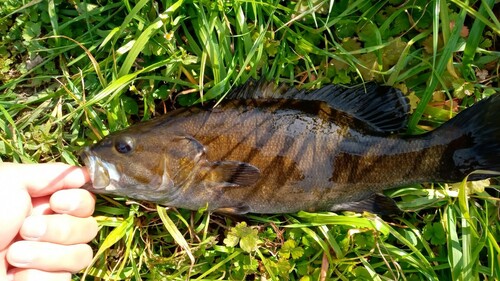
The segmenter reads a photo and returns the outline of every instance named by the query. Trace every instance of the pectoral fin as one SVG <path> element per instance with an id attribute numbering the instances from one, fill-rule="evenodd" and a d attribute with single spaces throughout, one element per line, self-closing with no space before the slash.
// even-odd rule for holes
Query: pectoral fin
<path id="1" fill-rule="evenodd" d="M 234 161 L 220 161 L 212 163 L 206 176 L 206 179 L 210 181 L 223 184 L 225 186 L 231 187 L 232 186 L 250 186 L 256 183 L 260 176 L 260 172 L 258 168 L 250 164 L 242 162 Z"/>
<path id="2" fill-rule="evenodd" d="M 333 211 L 347 211 L 360 212 L 367 211 L 375 214 L 382 215 L 397 215 L 401 213 L 401 210 L 392 199 L 384 195 L 380 194 L 373 194 L 373 195 L 365 199 L 358 201 L 352 202 L 348 202 L 334 205 L 330 210 Z"/>

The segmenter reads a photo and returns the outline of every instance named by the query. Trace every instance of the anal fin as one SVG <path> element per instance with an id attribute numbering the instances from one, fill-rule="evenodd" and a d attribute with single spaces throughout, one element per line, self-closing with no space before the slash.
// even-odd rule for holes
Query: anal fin
<path id="1" fill-rule="evenodd" d="M 380 194 L 374 194 L 369 197 L 360 201 L 348 202 L 332 206 L 331 211 L 344 211 L 363 212 L 365 211 L 384 216 L 397 215 L 403 212 L 396 204 L 394 200 L 384 195 Z"/>

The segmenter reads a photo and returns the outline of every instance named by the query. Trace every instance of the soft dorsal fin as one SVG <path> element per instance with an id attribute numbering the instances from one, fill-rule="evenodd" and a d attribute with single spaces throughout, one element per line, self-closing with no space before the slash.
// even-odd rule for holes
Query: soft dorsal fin
<path id="1" fill-rule="evenodd" d="M 249 80 L 243 85 L 237 88 L 226 97 L 229 99 L 288 99 L 316 101 L 321 101 L 325 102 L 334 109 L 345 113 L 366 124 L 370 131 L 381 133 L 390 133 L 402 131 L 406 128 L 410 107 L 407 98 L 397 89 L 392 87 L 379 85 L 373 81 L 362 85 L 351 87 L 347 87 L 339 85 L 328 85 L 316 90 L 308 92 L 304 90 L 300 91 L 295 88 L 287 89 L 286 85 L 282 84 L 278 85 L 272 82 Z"/>
<path id="2" fill-rule="evenodd" d="M 379 85 L 374 82 L 370 82 L 363 85 L 348 88 L 336 85 L 330 85 L 306 94 L 302 94 L 301 99 L 310 100 L 319 100 L 327 102 L 333 108 L 344 112 L 367 124 L 373 131 L 383 133 L 391 133 L 406 130 L 410 107 L 407 98 L 397 89 L 392 87 Z"/>

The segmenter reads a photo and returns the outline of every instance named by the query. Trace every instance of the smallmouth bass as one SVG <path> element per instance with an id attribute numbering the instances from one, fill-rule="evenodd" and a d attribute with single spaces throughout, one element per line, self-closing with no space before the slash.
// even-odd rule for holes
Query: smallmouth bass
<path id="1" fill-rule="evenodd" d="M 421 135 L 405 136 L 397 134 L 406 128 L 409 108 L 407 100 L 399 90 L 371 83 L 351 88 L 331 85 L 309 92 L 294 89 L 288 90 L 270 83 L 250 81 L 233 91 L 216 107 L 194 106 L 175 110 L 159 117 L 111 134 L 83 151 L 82 158 L 90 173 L 92 184 L 84 187 L 92 192 L 144 200 L 164 205 L 195 210 L 206 207 L 212 211 L 240 214 L 249 213 L 288 213 L 300 211 L 368 211 L 380 214 L 390 214 L 400 210 L 393 200 L 379 193 L 386 189 L 422 182 L 459 182 L 472 171 L 481 170 L 500 171 L 500 95 L 494 95 L 480 101 L 433 131 Z M 487 178 L 489 175 L 473 174 L 468 178 L 472 180 Z"/>

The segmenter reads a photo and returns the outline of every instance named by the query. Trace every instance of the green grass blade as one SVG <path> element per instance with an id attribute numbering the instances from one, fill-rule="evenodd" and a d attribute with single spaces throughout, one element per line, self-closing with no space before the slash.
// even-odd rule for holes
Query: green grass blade
<path id="1" fill-rule="evenodd" d="M 138 16 L 139 11 L 150 1 L 146 0 L 140 0 L 134 7 L 127 15 L 124 19 L 122 24 L 120 26 L 117 33 L 115 34 L 118 36 L 115 36 L 113 41 L 113 45 L 115 45 L 118 39 L 124 32 L 124 31 L 130 23 L 134 17 Z M 104 42 L 100 47 L 104 47 L 105 46 Z"/>
<path id="2" fill-rule="evenodd" d="M 55 5 L 54 1 L 56 0 L 48 0 L 48 12 L 49 16 L 53 31 L 53 35 L 56 36 L 54 39 L 56 42 L 56 46 L 59 46 L 60 44 L 59 38 L 57 36 L 59 35 L 58 28 L 59 30 L 58 22 L 58 18 L 57 14 L 55 10 Z"/>
<path id="3" fill-rule="evenodd" d="M 158 18 L 152 23 L 144 30 L 133 44 L 126 57 L 122 65 L 118 74 L 120 78 L 130 73 L 130 71 L 136 59 L 139 54 L 144 48 L 152 36 L 156 34 L 163 25 L 162 18 Z"/>
<path id="4" fill-rule="evenodd" d="M 236 251 L 223 260 L 212 266 L 211 267 L 210 269 L 206 271 L 194 280 L 204 280 L 205 277 L 214 272 L 219 268 L 223 266 L 240 255 L 241 253 L 242 255 L 242 251 Z"/>
<path id="5" fill-rule="evenodd" d="M 378 225 L 378 228 L 382 227 L 387 229 L 389 233 L 395 237 L 398 241 L 409 248 L 412 252 L 415 257 L 411 256 L 405 257 L 413 263 L 415 267 L 422 271 L 420 272 L 425 275 L 429 280 L 439 280 L 432 266 L 429 262 L 423 255 L 420 250 L 415 247 L 409 240 L 404 237 L 396 230 L 388 224 L 388 223 L 377 217 L 374 217 L 374 225 Z M 394 247 L 394 250 L 399 251 L 400 249 Z M 401 256 L 406 256 L 406 254 L 401 253 Z M 388 245 L 387 245 L 385 247 L 393 247 Z"/>
<path id="6" fill-rule="evenodd" d="M 487 10 L 491 9 L 495 3 L 495 0 L 483 0 L 477 13 L 473 13 L 476 17 L 476 18 L 470 30 L 463 54 L 462 61 L 462 65 L 464 76 L 470 81 L 475 81 L 475 75 L 474 71 L 471 66 L 474 59 L 476 52 L 477 47 L 478 49 L 479 44 L 483 38 L 482 34 L 486 24 L 482 21 L 477 18 L 478 13 L 480 15 L 487 16 L 488 14 Z"/>
<path id="7" fill-rule="evenodd" d="M 366 218 L 362 217 L 351 217 L 335 215 L 330 214 L 326 213 L 310 213 L 301 211 L 296 215 L 300 218 L 307 221 L 311 225 L 323 225 L 327 224 L 340 225 L 352 226 L 358 228 L 367 228 L 376 230 L 381 232 L 385 235 L 389 234 L 389 230 L 386 224 L 380 224 L 376 216 L 368 214 L 366 215 L 370 216 Z M 289 225 L 286 227 L 295 227 L 295 225 Z"/>
<path id="8" fill-rule="evenodd" d="M 95 254 L 91 264 L 92 265 L 99 259 L 100 259 L 104 252 L 120 241 L 129 231 L 133 228 L 134 216 L 131 215 L 126 219 L 121 222 L 120 225 L 113 229 L 100 245 L 98 250 Z M 88 274 L 96 270 L 90 266 L 85 270 L 84 277 Z"/>
<path id="9" fill-rule="evenodd" d="M 108 249 L 123 238 L 127 233 L 133 226 L 134 216 L 129 216 L 127 219 L 123 220 L 121 224 L 117 227 L 111 231 L 104 241 L 102 243 L 96 254 L 95 253 L 94 261 Z"/>
<path id="10" fill-rule="evenodd" d="M 195 259 L 187 242 L 182 234 L 178 229 L 174 222 L 169 217 L 165 208 L 160 206 L 161 205 L 157 205 L 157 208 L 158 214 L 162 221 L 164 226 L 176 242 L 186 253 L 191 261 L 191 265 L 195 263 Z"/>
<path id="11" fill-rule="evenodd" d="M 463 26 L 466 14 L 466 10 L 462 10 L 457 17 L 453 30 L 448 41 L 446 42 L 444 47 L 440 54 L 439 60 L 438 60 L 436 65 L 431 79 L 423 94 L 421 99 L 415 110 L 408 123 L 408 127 L 410 131 L 416 131 L 416 127 L 418 123 L 421 118 L 425 108 L 432 98 L 432 94 L 436 88 L 439 82 L 439 78 L 443 75 L 444 71 L 449 63 L 453 53 L 456 49 L 458 40 L 460 36 L 460 32 Z M 437 46 L 437 39 L 434 40 L 434 48 L 438 47 Z M 441 11 L 442 13 L 447 14 L 447 12 Z M 434 55 L 436 55 L 436 50 L 434 50 Z M 433 31 L 436 33 L 437 30 Z"/>
<path id="12" fill-rule="evenodd" d="M 445 210 L 444 216 L 445 228 L 447 236 L 448 262 L 450 266 L 451 270 L 451 275 L 453 280 L 458 280 L 459 277 L 463 269 L 463 265 L 462 261 L 463 253 L 461 244 L 458 235 L 456 227 L 457 223 L 455 214 L 452 207 L 448 206 Z"/>
<path id="13" fill-rule="evenodd" d="M 451 0 L 450 2 L 454 3 L 455 4 L 469 13 L 474 16 L 494 31 L 495 33 L 500 34 L 500 24 L 497 17 L 495 15 L 491 9 L 489 9 L 489 4 L 487 7 L 485 6 L 486 11 L 488 15 L 493 22 L 493 23 L 488 20 L 482 13 L 476 13 L 476 11 L 470 6 L 468 1 L 464 2 L 463 2 L 459 0 Z M 483 0 L 480 2 L 484 3 L 486 1 L 490 1 L 488 0 Z"/>
<path id="14" fill-rule="evenodd" d="M 265 257 L 260 250 L 261 249 L 257 249 L 256 252 L 259 257 L 261 260 L 266 270 L 266 271 L 269 275 L 271 279 L 271 280 L 276 281 L 274 280 L 279 280 L 275 275 L 273 271 L 270 266 L 270 262 L 269 262 L 268 258 Z"/>

